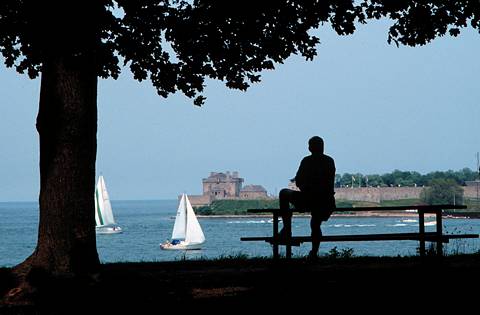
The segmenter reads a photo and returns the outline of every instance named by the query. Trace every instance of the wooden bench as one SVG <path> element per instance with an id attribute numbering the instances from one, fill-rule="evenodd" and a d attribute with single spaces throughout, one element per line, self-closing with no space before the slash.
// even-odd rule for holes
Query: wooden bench
<path id="1" fill-rule="evenodd" d="M 466 209 L 466 206 L 460 205 L 414 205 L 410 206 L 370 207 L 336 208 L 335 213 L 341 212 L 382 211 L 388 212 L 395 211 L 416 210 L 418 215 L 419 229 L 419 233 L 398 233 L 376 234 L 338 235 L 321 236 L 320 242 L 364 241 L 412 240 L 419 241 L 419 250 L 420 256 L 425 256 L 425 242 L 436 242 L 436 252 L 438 256 L 443 256 L 443 243 L 448 243 L 450 239 L 469 238 L 478 238 L 479 234 L 443 234 L 442 211 L 445 209 Z M 271 244 L 273 248 L 273 259 L 279 259 L 279 247 L 280 243 L 286 246 L 286 258 L 291 258 L 291 246 L 298 246 L 302 243 L 312 241 L 311 236 L 291 236 L 284 240 L 280 240 L 278 233 L 280 209 L 249 209 L 248 213 L 272 213 L 273 217 L 273 236 L 246 237 L 242 237 L 240 241 L 264 241 Z M 430 213 L 435 214 L 436 220 L 436 232 L 425 232 L 425 214 Z M 293 212 L 300 213 L 306 213 L 306 211 L 292 209 Z"/>

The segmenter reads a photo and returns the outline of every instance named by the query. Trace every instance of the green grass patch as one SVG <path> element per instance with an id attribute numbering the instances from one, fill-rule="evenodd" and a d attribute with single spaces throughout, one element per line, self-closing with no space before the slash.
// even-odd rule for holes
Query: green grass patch
<path id="1" fill-rule="evenodd" d="M 419 199 L 402 199 L 398 200 L 385 200 L 380 203 L 380 206 L 401 206 L 418 205 L 425 204 Z"/>
<path id="2" fill-rule="evenodd" d="M 246 215 L 248 209 L 268 209 L 279 208 L 278 199 L 274 199 L 270 200 L 217 200 L 213 201 L 210 205 L 196 208 L 196 213 L 202 215 Z"/>
<path id="3" fill-rule="evenodd" d="M 480 212 L 480 199 L 474 198 L 464 198 L 464 203 L 467 207 L 467 210 L 473 211 Z"/>

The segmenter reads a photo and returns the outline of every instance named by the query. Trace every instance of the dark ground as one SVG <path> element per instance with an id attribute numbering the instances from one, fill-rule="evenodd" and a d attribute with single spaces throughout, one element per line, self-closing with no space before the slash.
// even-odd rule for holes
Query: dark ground
<path id="1" fill-rule="evenodd" d="M 0 314 L 118 314 L 122 313 L 137 314 L 157 314 L 171 312 L 166 310 L 174 308 L 194 308 L 203 313 L 224 309 L 230 312 L 256 311 L 272 309 L 278 311 L 289 309 L 322 309 L 330 305 L 339 310 L 361 310 L 365 311 L 382 310 L 386 313 L 395 313 L 399 311 L 412 312 L 418 308 L 426 310 L 452 308 L 457 312 L 469 309 L 468 314 L 477 312 L 477 304 L 480 300 L 480 254 L 450 256 L 439 259 L 430 257 L 422 259 L 415 257 L 402 258 L 358 257 L 342 259 L 336 258 L 321 258 L 315 262 L 300 258 L 276 263 L 268 259 L 236 259 L 145 263 L 105 264 L 98 280 L 45 279 L 38 275 L 32 280 L 39 287 L 36 298 L 36 306 L 0 306 Z M 4 295 L 9 285 L 9 269 L 0 269 L 0 295 Z"/>

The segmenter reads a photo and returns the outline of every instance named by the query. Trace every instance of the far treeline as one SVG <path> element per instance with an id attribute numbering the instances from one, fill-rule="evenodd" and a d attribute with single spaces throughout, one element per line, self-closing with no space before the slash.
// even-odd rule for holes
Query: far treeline
<path id="1" fill-rule="evenodd" d="M 392 172 L 381 175 L 375 174 L 369 174 L 365 175 L 360 173 L 344 173 L 343 175 L 337 174 L 335 178 L 335 186 L 338 187 L 379 187 L 418 186 L 430 186 L 433 180 L 454 180 L 459 186 L 465 186 L 465 182 L 469 181 L 473 181 L 479 178 L 479 172 L 471 170 L 470 168 L 464 168 L 458 171 L 449 170 L 447 171 L 437 171 L 428 173 L 424 175 L 414 171 L 405 171 L 395 170 Z"/>

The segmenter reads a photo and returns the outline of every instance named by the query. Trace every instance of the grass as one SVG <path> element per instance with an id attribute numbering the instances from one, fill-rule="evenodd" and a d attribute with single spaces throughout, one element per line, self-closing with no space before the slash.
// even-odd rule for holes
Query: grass
<path id="1" fill-rule="evenodd" d="M 385 200 L 380 203 L 380 206 L 403 206 L 414 205 L 425 204 L 419 199 L 403 199 L 399 200 Z"/>
<path id="2" fill-rule="evenodd" d="M 279 208 L 278 199 L 273 200 L 217 200 L 213 201 L 210 205 L 196 208 L 196 213 L 202 215 L 246 215 L 248 209 L 260 209 Z"/>
<path id="3" fill-rule="evenodd" d="M 349 251 L 333 250 L 314 262 L 302 256 L 276 262 L 267 257 L 250 258 L 243 254 L 207 259 L 166 262 L 119 263 L 102 265 L 101 276 L 93 283 L 49 280 L 38 287 L 37 305 L 30 307 L 0 307 L 0 313 L 25 314 L 71 314 L 76 311 L 84 313 L 96 313 L 105 311 L 109 313 L 123 313 L 131 309 L 136 313 L 159 313 L 175 305 L 183 309 L 192 308 L 198 311 L 211 311 L 220 309 L 250 312 L 262 306 L 270 308 L 299 307 L 319 307 L 324 303 L 343 302 L 342 308 L 354 305 L 353 301 L 362 302 L 364 306 L 377 305 L 378 301 L 398 303 L 398 296 L 420 297 L 424 300 L 443 292 L 455 292 L 456 299 L 469 299 L 467 288 L 480 273 L 480 254 L 446 256 L 441 259 L 433 257 L 358 257 Z M 8 279 L 8 269 L 0 269 L 0 285 Z M 458 305 L 457 311 L 461 311 L 462 305 Z"/>

